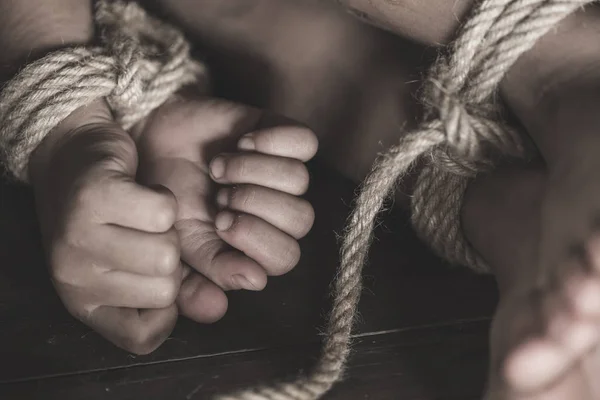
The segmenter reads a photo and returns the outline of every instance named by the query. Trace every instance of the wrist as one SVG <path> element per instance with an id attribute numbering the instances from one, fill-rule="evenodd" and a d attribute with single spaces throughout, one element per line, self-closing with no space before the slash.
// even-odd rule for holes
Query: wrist
<path id="1" fill-rule="evenodd" d="M 0 53 L 0 84 L 9 80 L 25 65 L 32 62 L 50 52 L 59 48 L 76 45 L 87 44 L 92 40 L 94 33 L 94 25 L 92 17 L 92 0 L 20 0 L 0 2 Z M 35 152 L 35 170 L 41 173 L 47 160 L 59 141 L 60 135 L 68 131 L 66 127 L 58 127 L 44 139 L 43 144 Z M 34 156 L 29 157 L 30 166 Z M 29 176 L 34 175 L 30 170 Z"/>
<path id="2" fill-rule="evenodd" d="M 88 126 L 113 123 L 111 112 L 105 100 L 98 100 L 88 105 L 80 108 L 71 114 L 48 134 L 36 149 L 31 155 L 29 161 L 29 178 L 32 185 L 36 187 L 36 182 L 45 182 L 45 172 L 49 170 L 49 166 L 56 157 L 62 147 L 73 137 L 85 131 Z"/>

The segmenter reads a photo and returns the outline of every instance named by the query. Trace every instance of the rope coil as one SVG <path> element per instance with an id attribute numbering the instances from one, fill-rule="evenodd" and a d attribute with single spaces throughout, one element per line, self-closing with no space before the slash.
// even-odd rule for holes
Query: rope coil
<path id="1" fill-rule="evenodd" d="M 373 236 L 374 225 L 384 202 L 415 161 L 423 159 L 427 162 L 418 179 L 412 202 L 412 222 L 419 235 L 430 244 L 434 251 L 452 263 L 468 265 L 476 271 L 485 272 L 489 270 L 485 262 L 470 245 L 462 233 L 460 222 L 460 207 L 468 182 L 478 173 L 495 167 L 491 154 L 522 158 L 527 154 L 522 138 L 517 132 L 498 122 L 498 112 L 493 97 L 500 81 L 521 54 L 533 47 L 537 40 L 566 16 L 595 0 L 482 0 L 474 10 L 452 47 L 449 57 L 441 57 L 431 70 L 425 93 L 426 117 L 418 129 L 403 136 L 399 143 L 380 157 L 363 183 L 347 225 L 341 248 L 341 262 L 334 283 L 334 300 L 328 323 L 321 357 L 312 372 L 294 381 L 256 388 L 229 395 L 217 396 L 216 400 L 312 400 L 320 398 L 341 378 L 348 357 L 351 332 L 362 287 L 362 271 Z M 27 182 L 27 163 L 31 153 L 49 132 L 73 111 L 99 98 L 106 97 L 123 127 L 127 129 L 150 113 L 183 85 L 202 81 L 206 74 L 203 66 L 189 58 L 189 45 L 178 30 L 146 15 L 142 9 L 131 2 L 100 0 L 95 17 L 102 28 L 103 47 L 66 49 L 53 53 L 26 67 L 4 89 L 0 98 L 0 159 L 16 177 Z"/>
<path id="2" fill-rule="evenodd" d="M 189 55 L 189 44 L 177 29 L 149 16 L 137 4 L 120 1 L 97 1 L 96 20 L 101 30 L 101 46 L 67 48 L 52 53 L 28 65 L 13 78 L 3 89 L 0 95 L 0 160 L 15 177 L 24 182 L 28 181 L 28 162 L 31 154 L 49 132 L 74 111 L 100 98 L 106 98 L 115 115 L 117 121 L 127 130 L 166 101 L 169 97 L 184 85 L 195 83 L 200 85 L 206 83 L 206 71 L 203 65 L 191 59 Z"/>
<path id="3" fill-rule="evenodd" d="M 468 243 L 461 230 L 460 213 L 463 195 L 470 179 L 479 172 L 486 171 L 494 167 L 490 152 L 513 157 L 526 157 L 524 142 L 517 132 L 496 121 L 497 109 L 493 101 L 493 95 L 503 77 L 521 54 L 533 47 L 538 39 L 565 17 L 593 0 L 484 0 L 476 6 L 451 49 L 451 57 L 441 57 L 431 70 L 425 94 L 426 117 L 418 129 L 403 136 L 399 143 L 380 156 L 362 185 L 344 235 L 341 247 L 341 262 L 334 284 L 334 300 L 326 331 L 325 341 L 320 360 L 310 374 L 293 382 L 247 390 L 228 396 L 219 396 L 216 400 L 315 400 L 325 394 L 342 375 L 349 352 L 350 335 L 362 286 L 361 276 L 373 236 L 376 219 L 386 199 L 416 161 L 429 155 L 429 161 L 418 178 L 411 205 L 413 225 L 421 238 L 428 242 L 434 251 L 452 263 L 467 265 L 475 271 L 489 272 L 487 264 Z"/>

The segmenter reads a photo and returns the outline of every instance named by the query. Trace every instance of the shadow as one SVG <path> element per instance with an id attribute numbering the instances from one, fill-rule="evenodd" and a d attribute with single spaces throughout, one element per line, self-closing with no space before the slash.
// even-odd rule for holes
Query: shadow
<path id="1" fill-rule="evenodd" d="M 0 313 L 5 341 L 0 353 L 7 356 L 0 365 L 0 380 L 5 376 L 17 380 L 60 374 L 84 374 L 95 379 L 91 371 L 139 367 L 140 380 L 152 380 L 155 376 L 145 376 L 141 366 L 175 363 L 187 357 L 209 355 L 219 362 L 219 353 L 261 348 L 319 343 L 323 326 L 330 308 L 330 285 L 339 262 L 338 247 L 356 188 L 356 184 L 333 172 L 322 160 L 310 164 L 313 182 L 307 197 L 314 204 L 317 218 L 311 234 L 302 240 L 303 255 L 299 267 L 285 276 L 272 279 L 263 293 L 236 292 L 230 293 L 230 309 L 224 319 L 210 326 L 201 326 L 182 319 L 171 337 L 159 350 L 149 356 L 133 357 L 111 346 L 98 336 L 69 318 L 55 295 L 46 272 L 31 192 L 25 188 L 5 183 L 0 185 Z M 406 213 L 396 208 L 382 214 L 364 273 L 365 284 L 355 331 L 360 334 L 490 317 L 497 301 L 497 294 L 492 278 L 471 275 L 467 270 L 449 269 L 418 240 L 410 228 Z M 205 43 L 194 48 L 211 67 L 215 94 L 219 96 L 259 107 L 276 107 L 283 77 L 263 58 L 248 49 L 231 49 Z M 447 400 L 444 391 L 454 388 L 447 365 L 459 366 L 463 359 L 474 367 L 466 369 L 462 382 L 469 381 L 478 390 L 485 361 L 480 357 L 487 341 L 479 331 L 454 342 L 440 341 L 443 345 L 435 348 L 444 362 L 435 364 L 433 352 L 424 356 L 407 345 L 392 354 L 394 359 L 400 359 L 413 379 L 410 384 L 437 398 Z M 357 131 L 367 106 L 365 90 L 345 82 L 333 98 L 318 99 L 311 105 L 310 126 L 317 131 Z M 305 368 L 317 355 L 316 346 L 308 346 L 307 350 L 287 361 Z M 422 51 L 408 45 L 390 46 L 397 52 Z M 269 377 L 295 369 L 277 364 Z M 484 344 L 474 349 L 460 344 L 472 339 Z M 56 335 L 61 336 L 59 345 L 46 342 Z M 332 111 L 327 106 L 334 98 L 337 107 Z M 199 38 L 190 27 L 188 36 Z M 257 379 L 266 379 L 256 368 Z M 345 140 L 339 134 L 336 140 Z"/>
<path id="2" fill-rule="evenodd" d="M 20 285 L 27 284 L 47 288 L 49 283 L 49 279 L 45 265 L 37 218 L 35 212 L 35 206 L 32 192 L 28 187 L 2 179 L 0 185 L 0 273 L 4 279 L 8 279 L 15 284 Z"/>

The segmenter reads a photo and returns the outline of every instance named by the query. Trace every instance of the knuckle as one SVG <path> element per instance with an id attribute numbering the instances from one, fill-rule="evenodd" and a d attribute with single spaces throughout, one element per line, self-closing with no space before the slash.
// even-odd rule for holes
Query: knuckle
<path id="1" fill-rule="evenodd" d="M 157 205 L 154 214 L 154 223 L 157 229 L 164 231 L 170 229 L 173 225 L 176 219 L 177 215 L 176 203 L 172 196 L 167 194 L 163 194 L 158 198 Z"/>
<path id="2" fill-rule="evenodd" d="M 169 275 L 175 272 L 180 263 L 180 252 L 179 248 L 176 243 L 164 241 L 157 252 L 156 258 L 156 268 L 158 273 L 162 275 Z"/>
<path id="3" fill-rule="evenodd" d="M 248 160 L 246 156 L 239 156 L 230 158 L 226 165 L 226 173 L 227 177 L 231 180 L 235 180 L 242 179 L 247 175 L 248 171 Z"/>
<path id="4" fill-rule="evenodd" d="M 153 296 L 156 307 L 160 308 L 164 308 L 168 307 L 174 303 L 178 294 L 179 286 L 178 280 L 174 278 L 166 278 L 161 280 L 160 284 L 157 284 L 154 290 Z"/>
<path id="5" fill-rule="evenodd" d="M 257 195 L 257 191 L 256 188 L 249 186 L 246 186 L 235 189 L 232 194 L 232 205 L 238 209 L 242 211 L 246 211 L 253 208 L 254 203 Z"/>

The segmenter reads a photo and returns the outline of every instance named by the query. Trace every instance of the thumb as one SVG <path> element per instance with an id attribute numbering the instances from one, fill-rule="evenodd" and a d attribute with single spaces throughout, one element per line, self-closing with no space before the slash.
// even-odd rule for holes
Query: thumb
<path id="1" fill-rule="evenodd" d="M 128 133 L 115 123 L 107 103 L 103 100 L 98 100 L 88 105 L 80 108 L 72 113 L 48 134 L 31 156 L 29 166 L 31 182 L 35 185 L 36 180 L 44 180 L 45 176 L 51 165 L 60 164 L 60 173 L 80 171 L 100 162 L 105 166 L 126 174 L 131 177 L 135 176 L 138 160 L 135 144 Z"/>

